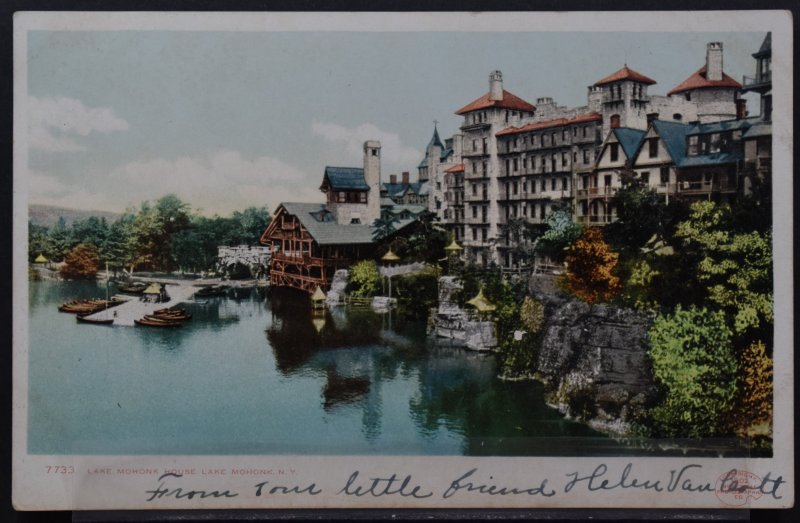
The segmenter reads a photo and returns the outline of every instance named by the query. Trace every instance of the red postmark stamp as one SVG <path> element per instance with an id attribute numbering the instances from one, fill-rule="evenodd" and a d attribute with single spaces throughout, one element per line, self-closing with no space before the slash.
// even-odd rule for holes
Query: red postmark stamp
<path id="1" fill-rule="evenodd" d="M 718 478 L 715 488 L 716 495 L 720 501 L 729 506 L 742 506 L 746 505 L 752 501 L 759 499 L 763 494 L 762 487 L 763 482 L 761 477 L 753 473 L 746 470 L 731 469 Z"/>

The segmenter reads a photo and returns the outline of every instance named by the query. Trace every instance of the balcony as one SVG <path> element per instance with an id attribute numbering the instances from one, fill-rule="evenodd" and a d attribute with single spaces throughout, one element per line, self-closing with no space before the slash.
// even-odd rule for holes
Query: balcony
<path id="1" fill-rule="evenodd" d="M 694 194 L 708 194 L 718 192 L 736 192 L 737 188 L 735 183 L 726 182 L 722 183 L 715 181 L 711 182 L 701 181 L 682 181 L 675 184 L 663 184 L 659 186 L 659 192 L 667 192 L 675 194 L 693 195 Z"/>
<path id="2" fill-rule="evenodd" d="M 603 187 L 596 187 L 577 189 L 575 192 L 576 199 L 601 198 L 607 199 L 614 196 L 618 189 L 610 186 L 605 186 Z"/>
<path id="3" fill-rule="evenodd" d="M 761 88 L 767 88 L 771 83 L 771 72 L 765 72 L 755 77 L 743 76 L 743 80 L 742 85 L 744 91 L 753 90 L 757 90 Z"/>
<path id="4" fill-rule="evenodd" d="M 606 214 L 599 215 L 592 215 L 576 216 L 576 222 L 582 225 L 604 225 L 612 222 L 616 219 L 614 215 Z"/>

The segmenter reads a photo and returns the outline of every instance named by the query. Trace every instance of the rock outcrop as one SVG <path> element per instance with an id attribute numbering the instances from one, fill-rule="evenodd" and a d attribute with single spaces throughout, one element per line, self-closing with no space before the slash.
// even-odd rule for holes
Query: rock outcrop
<path id="1" fill-rule="evenodd" d="M 539 377 L 546 385 L 551 402 L 566 414 L 612 432 L 625 433 L 631 418 L 649 402 L 655 389 L 648 353 L 648 332 L 653 318 L 634 310 L 605 305 L 590 305 L 574 299 L 555 298 L 551 296 L 540 296 L 547 309 L 537 367 Z"/>
<path id="2" fill-rule="evenodd" d="M 326 304 L 330 306 L 340 305 L 344 302 L 346 285 L 348 281 L 349 273 L 346 269 L 339 269 L 334 274 L 330 289 L 327 294 L 326 299 Z"/>

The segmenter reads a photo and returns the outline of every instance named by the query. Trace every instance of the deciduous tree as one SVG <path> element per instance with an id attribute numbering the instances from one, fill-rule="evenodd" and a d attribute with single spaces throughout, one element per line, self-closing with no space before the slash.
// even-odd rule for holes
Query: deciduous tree
<path id="1" fill-rule="evenodd" d="M 577 240 L 568 248 L 566 260 L 567 266 L 566 282 L 569 292 L 589 303 L 608 301 L 618 294 L 620 290 L 619 278 L 613 274 L 619 257 L 603 239 L 602 232 L 596 228 L 587 228 Z"/>
<path id="2" fill-rule="evenodd" d="M 64 263 L 59 270 L 61 277 L 67 279 L 94 279 L 99 269 L 99 258 L 97 249 L 94 245 L 88 244 L 80 244 L 68 252 L 64 259 Z"/>

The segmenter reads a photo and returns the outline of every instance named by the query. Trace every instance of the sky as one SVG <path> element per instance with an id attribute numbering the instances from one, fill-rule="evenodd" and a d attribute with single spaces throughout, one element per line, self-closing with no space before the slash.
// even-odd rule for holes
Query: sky
<path id="1" fill-rule="evenodd" d="M 362 166 L 362 142 L 372 138 L 382 142 L 382 173 L 385 181 L 391 173 L 410 171 L 413 180 L 436 121 L 442 139 L 457 132 L 462 119 L 453 112 L 487 92 L 489 71 L 502 70 L 505 89 L 534 104 L 537 97 L 552 96 L 559 105 L 585 105 L 587 86 L 626 65 L 658 81 L 648 92 L 663 95 L 704 65 L 706 42 L 724 42 L 724 71 L 741 82 L 742 75 L 754 76 L 755 61 L 750 55 L 758 49 L 766 33 L 735 33 L 417 32 L 319 32 L 129 31 L 29 31 L 28 36 L 28 156 L 29 202 L 79 209 L 119 212 L 173 192 L 202 214 L 223 216 L 250 206 L 266 206 L 272 211 L 282 201 L 323 201 L 319 188 L 325 165 Z M 757 102 L 749 100 L 750 113 L 758 113 Z"/>

